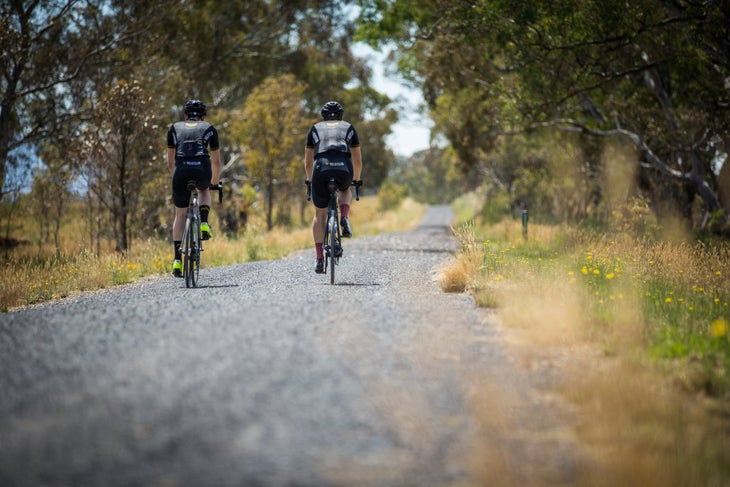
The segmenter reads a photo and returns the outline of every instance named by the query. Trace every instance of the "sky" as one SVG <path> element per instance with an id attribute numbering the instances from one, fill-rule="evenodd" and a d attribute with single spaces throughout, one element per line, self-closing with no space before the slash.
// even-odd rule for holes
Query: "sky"
<path id="1" fill-rule="evenodd" d="M 410 156 L 415 152 L 429 148 L 431 120 L 419 111 L 424 102 L 419 90 L 411 87 L 397 74 L 391 73 L 394 71 L 386 59 L 388 51 L 378 52 L 363 43 L 356 43 L 353 47 L 353 51 L 356 56 L 367 59 L 373 72 L 371 83 L 374 88 L 395 100 L 400 112 L 400 117 L 398 123 L 394 124 L 392 133 L 386 138 L 386 142 L 394 153 L 401 156 Z"/>

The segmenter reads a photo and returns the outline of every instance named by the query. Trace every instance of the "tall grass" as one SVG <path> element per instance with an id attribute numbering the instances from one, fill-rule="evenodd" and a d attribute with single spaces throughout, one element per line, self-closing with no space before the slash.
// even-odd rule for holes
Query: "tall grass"
<path id="1" fill-rule="evenodd" d="M 730 474 L 728 419 L 730 411 L 730 309 L 730 245 L 723 241 L 709 244 L 636 238 L 623 234 L 601 234 L 567 226 L 530 225 L 529 239 L 523 239 L 520 221 L 506 220 L 496 225 L 475 225 L 472 221 L 453 228 L 462 250 L 441 272 L 441 286 L 445 291 L 470 292 L 479 305 L 494 309 L 507 331 L 517 337 L 527 363 L 559 362 L 564 368 L 564 380 L 556 389 L 578 407 L 577 426 L 599 468 L 583 471 L 585 485 L 709 485 L 724 477 L 723 486 Z M 559 359 L 546 359 L 553 351 Z"/>
<path id="2" fill-rule="evenodd" d="M 446 290 L 470 290 L 480 304 L 509 310 L 511 299 L 523 300 L 535 296 L 556 295 L 556 302 L 572 300 L 582 324 L 582 332 L 590 336 L 600 335 L 607 350 L 617 346 L 611 342 L 625 337 L 626 328 L 616 333 L 616 328 L 628 322 L 633 328 L 631 335 L 656 359 L 685 359 L 702 366 L 703 373 L 686 386 L 717 396 L 730 397 L 730 342 L 728 330 L 730 323 L 730 246 L 725 242 L 714 243 L 660 242 L 623 235 L 597 235 L 566 227 L 532 226 L 530 240 L 522 239 L 520 222 L 506 221 L 500 224 L 477 228 L 470 224 L 455 229 L 463 250 L 454 263 L 443 272 L 442 287 Z"/>
<path id="3" fill-rule="evenodd" d="M 169 273 L 172 260 L 172 241 L 154 239 L 134 240 L 130 253 L 123 255 L 107 248 L 97 255 L 72 236 L 81 234 L 76 221 L 63 231 L 64 248 L 58 253 L 49 247 L 33 245 L 15 249 L 2 262 L 0 268 L 0 311 L 68 296 L 79 291 L 94 290 L 132 282 L 147 276 L 161 276 Z M 313 247 L 311 227 L 307 224 L 291 228 L 277 227 L 267 232 L 262 222 L 254 218 L 242 235 L 230 236 L 215 231 L 219 226 L 214 210 L 210 219 L 214 230 L 214 239 L 207 244 L 203 266 L 209 267 L 280 258 L 296 250 Z M 389 231 L 409 229 L 419 222 L 425 207 L 409 199 L 393 211 L 379 212 L 377 197 L 364 197 L 352 205 L 351 218 L 357 237 Z M 314 211 L 308 208 L 304 219 L 309 222 Z M 28 234 L 29 228 L 19 228 L 20 234 Z"/>

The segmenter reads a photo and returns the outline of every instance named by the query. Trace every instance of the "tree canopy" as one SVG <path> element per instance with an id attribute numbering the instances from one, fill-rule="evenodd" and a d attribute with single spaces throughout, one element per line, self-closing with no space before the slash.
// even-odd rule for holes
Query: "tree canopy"
<path id="1" fill-rule="evenodd" d="M 636 3 L 614 0 L 469 0 L 361 0 L 359 37 L 377 46 L 395 42 L 402 72 L 421 83 L 438 131 L 447 137 L 465 168 L 480 166 L 494 174 L 490 154 L 506 135 L 534 133 L 544 127 L 574 132 L 582 138 L 598 137 L 622 140 L 637 149 L 637 187 L 658 204 L 663 203 L 690 217 L 693 199 L 700 199 L 706 217 L 720 210 L 715 165 L 727 156 L 730 100 L 730 3 L 719 0 L 652 0 Z M 583 164 L 590 170 L 599 170 L 601 144 L 581 142 Z"/>
<path id="2" fill-rule="evenodd" d="M 267 113 L 272 107 L 248 101 L 250 95 L 273 80 L 287 75 L 298 88 L 299 104 L 304 116 L 315 117 L 323 102 L 339 98 L 348 109 L 348 114 L 373 149 L 373 182 L 383 179 L 393 155 L 380 149 L 393 121 L 389 98 L 370 87 L 370 70 L 364 60 L 355 57 L 350 50 L 354 27 L 350 3 L 333 0 L 196 0 L 185 2 L 165 0 L 20 0 L 0 3 L 0 189 L 4 190 L 7 172 L 16 173 L 24 156 L 37 159 L 36 172 L 60 171 L 62 166 L 87 179 L 86 189 L 94 189 L 88 177 L 93 167 L 94 181 L 114 181 L 126 184 L 130 175 L 121 176 L 109 161 L 117 157 L 126 168 L 152 168 L 145 175 L 156 188 L 168 177 L 163 159 L 166 126 L 180 118 L 182 105 L 189 98 L 204 99 L 221 135 L 226 176 L 235 186 L 250 162 L 254 168 L 260 161 L 245 161 L 245 149 L 254 145 L 225 132 L 228 121 L 218 115 L 244 114 L 246 104 Z M 125 215 L 147 204 L 127 208 L 128 198 L 92 192 L 105 203 L 92 205 L 118 225 L 117 233 L 126 233 Z M 157 217 L 148 214 L 139 229 L 157 228 L 166 208 L 162 204 Z M 153 197 L 148 203 L 156 205 L 161 201 L 144 188 L 136 187 L 143 199 Z M 131 235 L 116 235 L 120 250 L 126 250 Z M 64 158 L 65 166 L 43 159 Z M 83 141 L 95 150 L 78 150 Z M 306 135 L 306 128 L 300 135 L 300 149 Z M 43 180 L 61 180 L 47 173 Z M 74 175 L 64 174 L 64 180 L 74 180 Z M 265 160 L 274 160 L 273 152 Z"/>

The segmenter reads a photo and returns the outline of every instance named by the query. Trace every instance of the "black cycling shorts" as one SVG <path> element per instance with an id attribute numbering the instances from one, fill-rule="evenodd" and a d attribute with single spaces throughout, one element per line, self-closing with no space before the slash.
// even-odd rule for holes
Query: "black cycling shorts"
<path id="1" fill-rule="evenodd" d="M 315 206 L 319 208 L 327 208 L 329 200 L 329 193 L 328 184 L 330 179 L 335 179 L 337 188 L 342 191 L 349 190 L 353 177 L 353 169 L 351 160 L 348 154 L 337 152 L 339 153 L 329 153 L 320 154 L 315 161 L 312 177 L 312 200 Z"/>
<path id="2" fill-rule="evenodd" d="M 172 186 L 173 202 L 176 207 L 183 208 L 188 206 L 190 197 L 190 192 L 187 188 L 188 181 L 192 180 L 196 181 L 196 186 L 199 191 L 209 189 L 212 177 L 212 168 L 210 162 L 197 165 L 177 165 L 173 174 L 172 181 Z"/>

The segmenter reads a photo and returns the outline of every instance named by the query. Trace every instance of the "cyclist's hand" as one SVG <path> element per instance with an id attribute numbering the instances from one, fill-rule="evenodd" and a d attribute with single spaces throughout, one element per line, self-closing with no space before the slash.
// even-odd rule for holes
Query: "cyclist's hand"
<path id="1" fill-rule="evenodd" d="M 306 181 L 305 179 L 305 185 L 306 187 L 310 187 L 311 185 L 311 180 L 307 179 Z"/>
<path id="2" fill-rule="evenodd" d="M 358 188 L 362 186 L 363 185 L 363 181 L 361 180 L 352 180 L 352 185 Z"/>

